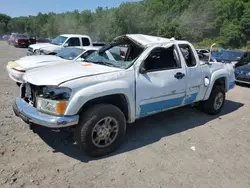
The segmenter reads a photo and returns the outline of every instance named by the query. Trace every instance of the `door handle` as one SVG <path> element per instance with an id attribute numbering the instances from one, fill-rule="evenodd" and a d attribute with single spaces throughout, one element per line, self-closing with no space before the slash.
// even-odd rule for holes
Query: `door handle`
<path id="1" fill-rule="evenodd" d="M 186 76 L 185 75 L 185 74 L 180 72 L 177 73 L 173 76 L 177 79 L 181 79 Z"/>

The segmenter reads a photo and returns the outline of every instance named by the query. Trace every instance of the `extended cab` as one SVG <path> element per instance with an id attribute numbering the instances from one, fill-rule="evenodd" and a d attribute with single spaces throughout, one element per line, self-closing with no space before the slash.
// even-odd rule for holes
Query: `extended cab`
<path id="1" fill-rule="evenodd" d="M 84 46 L 84 47 L 89 46 L 94 46 L 90 37 L 85 35 L 69 34 L 64 34 L 58 36 L 49 43 L 39 43 L 31 45 L 28 48 L 27 55 L 54 55 L 58 53 L 61 49 L 65 47 Z"/>
<path id="2" fill-rule="evenodd" d="M 57 65 L 30 71 L 25 74 L 24 79 L 26 83 L 21 86 L 21 97 L 16 98 L 13 107 L 15 114 L 28 123 L 52 128 L 73 127 L 76 141 L 87 154 L 93 156 L 100 156 L 111 152 L 118 148 L 123 142 L 126 130 L 126 123 L 132 123 L 138 119 L 168 110 L 196 103 L 202 111 L 212 115 L 218 114 L 222 109 L 225 99 L 225 93 L 234 87 L 235 83 L 234 70 L 232 65 L 220 63 L 212 63 L 200 61 L 195 49 L 189 42 L 137 34 L 119 36 L 109 45 L 90 55 L 85 62 L 68 65 Z"/>

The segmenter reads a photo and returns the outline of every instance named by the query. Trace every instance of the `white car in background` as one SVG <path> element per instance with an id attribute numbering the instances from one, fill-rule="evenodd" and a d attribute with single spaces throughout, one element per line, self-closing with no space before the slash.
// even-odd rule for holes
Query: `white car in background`
<path id="1" fill-rule="evenodd" d="M 26 56 L 19 59 L 15 61 L 12 61 L 8 62 L 7 67 L 6 66 L 10 78 L 19 84 L 23 82 L 23 77 L 25 73 L 29 70 L 41 67 L 47 66 L 51 66 L 57 64 L 63 63 L 67 63 L 82 62 L 88 56 L 99 49 L 101 47 L 67 47 L 69 48 L 64 48 L 56 55 L 44 55 Z"/>
<path id="2" fill-rule="evenodd" d="M 66 47 L 74 47 L 79 46 L 88 47 L 92 47 L 94 46 L 92 41 L 90 37 L 85 35 L 71 34 L 63 34 L 58 36 L 49 43 L 43 43 L 33 44 L 28 47 L 27 55 L 53 55 L 57 54 L 60 50 Z"/>
<path id="3" fill-rule="evenodd" d="M 196 49 L 197 54 L 198 53 L 201 53 L 207 56 L 211 55 L 210 54 L 209 50 L 203 49 Z"/>

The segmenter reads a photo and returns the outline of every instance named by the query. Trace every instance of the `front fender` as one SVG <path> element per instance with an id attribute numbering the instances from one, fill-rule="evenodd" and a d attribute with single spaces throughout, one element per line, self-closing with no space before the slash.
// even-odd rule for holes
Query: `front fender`
<path id="1" fill-rule="evenodd" d="M 93 99 L 110 95 L 119 94 L 123 94 L 127 100 L 129 121 L 133 121 L 135 118 L 135 102 L 134 89 L 133 85 L 128 83 L 128 82 L 120 80 L 113 80 L 115 81 L 103 82 L 105 83 L 100 83 L 83 88 L 78 91 L 75 92 L 70 101 L 66 110 L 65 115 L 67 116 L 76 115 L 81 109 L 84 104 L 89 101 Z"/>

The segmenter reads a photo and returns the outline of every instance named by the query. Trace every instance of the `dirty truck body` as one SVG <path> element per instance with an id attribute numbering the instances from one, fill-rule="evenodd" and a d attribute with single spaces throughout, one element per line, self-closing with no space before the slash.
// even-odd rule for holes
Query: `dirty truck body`
<path id="1" fill-rule="evenodd" d="M 92 54 L 86 61 L 81 64 L 61 65 L 56 65 L 52 67 L 33 70 L 25 74 L 24 79 L 26 83 L 21 86 L 21 97 L 15 99 L 13 107 L 15 114 L 31 125 L 36 124 L 51 128 L 57 128 L 70 127 L 74 128 L 75 138 L 80 147 L 89 155 L 94 156 L 100 156 L 111 152 L 118 148 L 122 143 L 126 132 L 126 123 L 132 123 L 137 119 L 152 115 L 160 112 L 192 104 L 196 104 L 203 111 L 213 115 L 218 114 L 222 109 L 225 99 L 225 93 L 234 87 L 235 80 L 233 67 L 220 63 L 207 63 L 200 61 L 198 56 L 193 46 L 188 42 L 137 34 L 116 37 L 110 46 L 106 46 L 97 52 Z M 109 51 L 116 57 L 114 61 L 103 55 L 105 51 Z M 117 52 L 121 47 L 123 51 L 121 57 Z"/>

